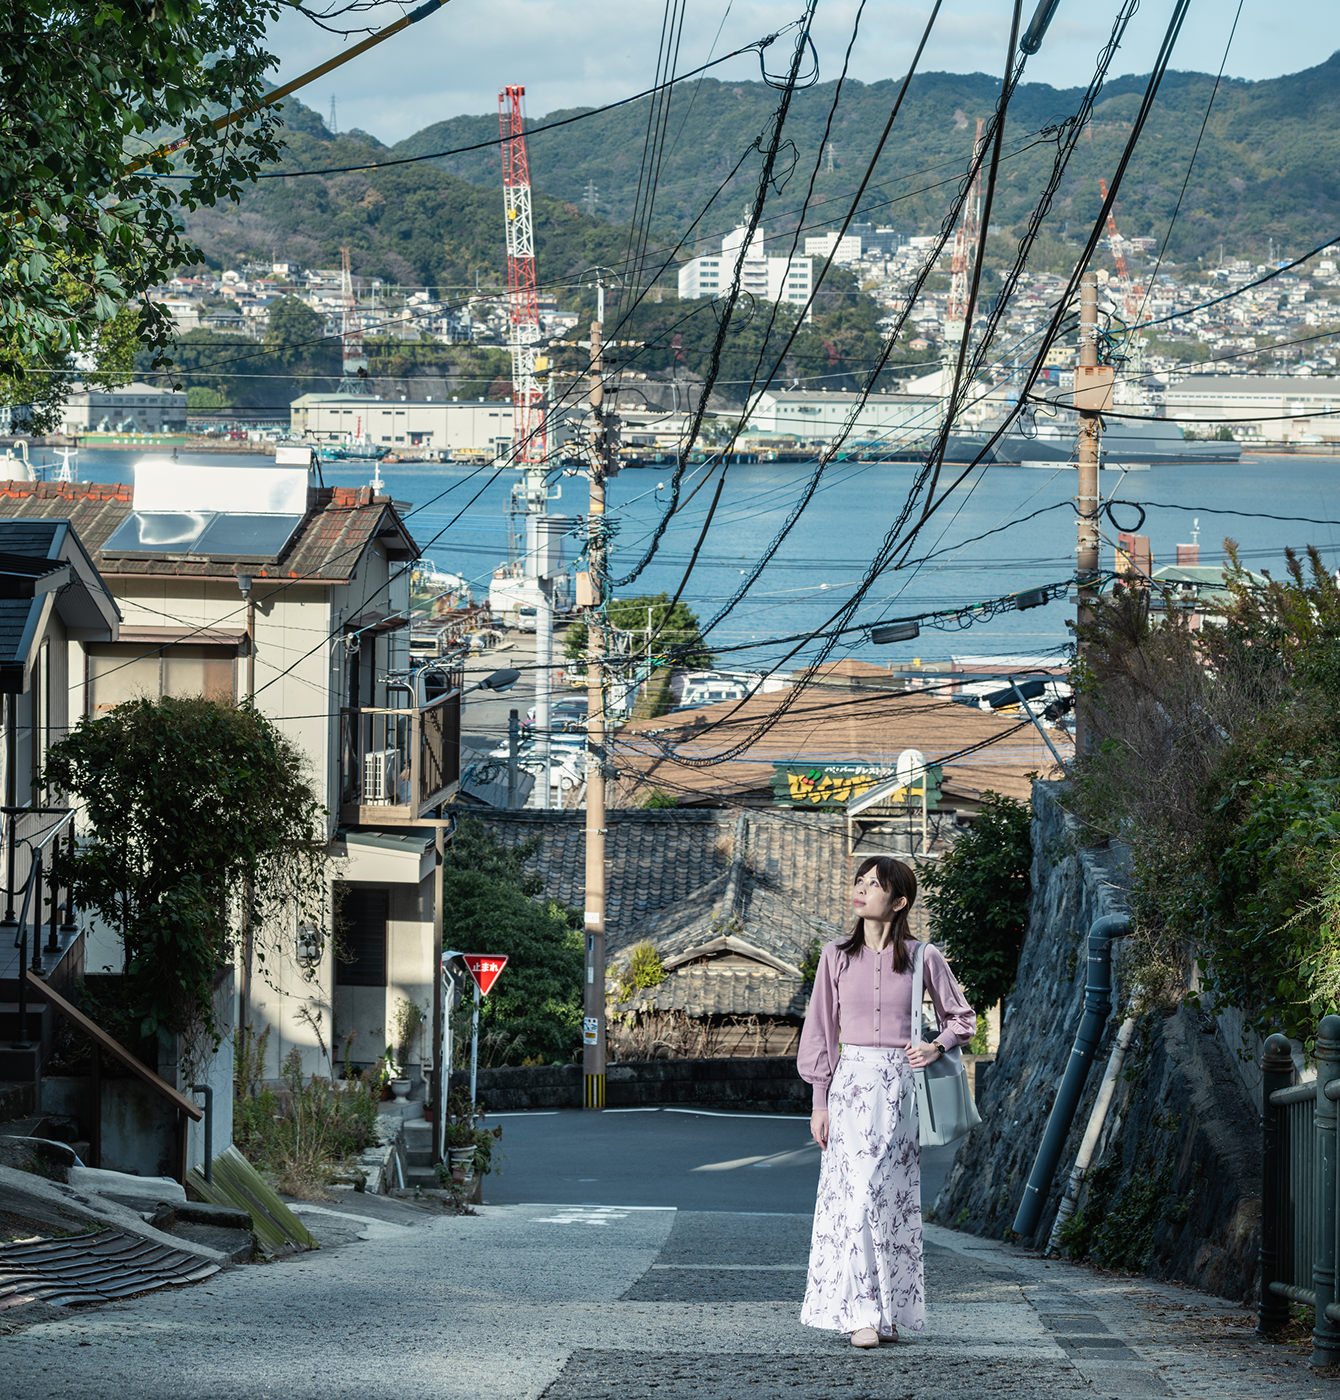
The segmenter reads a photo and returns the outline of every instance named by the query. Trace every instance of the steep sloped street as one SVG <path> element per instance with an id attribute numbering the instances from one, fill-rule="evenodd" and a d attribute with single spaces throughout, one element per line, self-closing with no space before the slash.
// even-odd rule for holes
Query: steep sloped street
<path id="1" fill-rule="evenodd" d="M 1340 1384 L 1309 1371 L 1304 1347 L 1256 1343 L 1251 1311 L 1184 1290 L 1040 1260 L 991 1241 L 927 1226 L 928 1329 L 925 1335 L 873 1353 L 855 1352 L 844 1337 L 803 1328 L 798 1321 L 811 1218 L 800 1204 L 818 1165 L 804 1148 L 803 1121 L 661 1113 L 529 1115 L 505 1118 L 506 1172 L 485 1196 L 503 1198 L 473 1218 L 430 1215 L 410 1203 L 350 1194 L 335 1203 L 300 1208 L 324 1249 L 274 1264 L 230 1269 L 198 1286 L 91 1309 L 44 1309 L 29 1326 L 4 1338 L 5 1391 L 15 1395 L 93 1400 L 134 1394 L 142 1400 L 380 1396 L 570 1400 L 756 1397 L 962 1397 L 995 1394 L 1053 1400 L 1164 1395 L 1269 1400 L 1340 1394 Z"/>

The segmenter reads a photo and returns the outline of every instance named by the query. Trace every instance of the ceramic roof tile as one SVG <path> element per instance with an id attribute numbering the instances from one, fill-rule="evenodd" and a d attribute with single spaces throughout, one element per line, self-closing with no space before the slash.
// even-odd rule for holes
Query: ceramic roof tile
<path id="1" fill-rule="evenodd" d="M 742 813 L 695 809 L 610 811 L 607 821 L 607 949 L 611 964 L 617 964 L 637 942 L 650 941 L 664 960 L 685 954 L 728 934 L 792 967 L 800 967 L 814 938 L 827 941 L 844 933 L 850 909 L 845 819 L 832 814 L 749 811 Z M 531 864 L 545 879 L 545 895 L 580 908 L 584 895 L 584 812 L 524 812 L 478 814 L 510 846 L 538 835 L 543 845 Z M 798 979 L 755 960 L 747 975 L 719 969 L 712 980 L 674 991 L 673 1007 L 695 1015 L 719 1014 L 793 1017 L 803 1013 L 805 994 Z M 664 982 L 655 990 L 663 1009 L 671 1009 L 671 991 Z M 712 958 L 684 966 L 712 968 Z"/>

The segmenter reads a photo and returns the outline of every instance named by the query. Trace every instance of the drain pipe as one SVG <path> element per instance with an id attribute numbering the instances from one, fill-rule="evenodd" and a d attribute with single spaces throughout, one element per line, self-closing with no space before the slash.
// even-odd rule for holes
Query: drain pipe
<path id="1" fill-rule="evenodd" d="M 1026 1238 L 1035 1233 L 1062 1154 L 1072 1121 L 1083 1093 L 1087 1075 L 1111 1012 L 1111 939 L 1127 935 L 1130 927 L 1129 915 L 1107 915 L 1092 923 L 1088 940 L 1088 970 L 1084 1010 L 1068 1063 L 1012 1229 L 1014 1234 Z"/>
<path id="2" fill-rule="evenodd" d="M 1118 1078 L 1124 1066 L 1124 1061 L 1134 1038 L 1137 1022 L 1134 1012 L 1140 993 L 1137 988 L 1132 996 L 1128 1014 L 1118 1032 L 1089 1121 L 1055 1219 L 1045 1252 L 1049 1254 L 1059 1249 L 1061 1231 L 1074 1214 L 1114 1097 Z"/>

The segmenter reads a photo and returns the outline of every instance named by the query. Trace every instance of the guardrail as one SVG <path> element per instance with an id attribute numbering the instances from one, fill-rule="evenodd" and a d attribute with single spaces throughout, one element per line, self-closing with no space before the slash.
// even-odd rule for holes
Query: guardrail
<path id="1" fill-rule="evenodd" d="M 1340 1365 L 1340 1305 L 1336 1301 L 1337 1232 L 1340 1214 L 1340 1016 L 1327 1016 L 1321 1020 L 1315 1051 L 1318 1078 L 1310 1083 L 1292 1086 L 1293 1066 L 1290 1043 L 1283 1035 L 1273 1035 L 1265 1042 L 1263 1066 L 1261 1278 L 1258 1331 L 1265 1336 L 1288 1322 L 1290 1301 L 1314 1308 L 1312 1365 Z"/>

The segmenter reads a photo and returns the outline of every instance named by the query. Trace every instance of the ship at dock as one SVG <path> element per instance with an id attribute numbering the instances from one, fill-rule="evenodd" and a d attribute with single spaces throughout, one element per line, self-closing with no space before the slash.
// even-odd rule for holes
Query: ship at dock
<path id="1" fill-rule="evenodd" d="M 1237 463 L 1241 456 L 1241 446 L 1233 441 L 1186 439 L 1176 423 L 1156 418 L 1111 419 L 1105 421 L 1100 440 L 1100 465 L 1109 468 L 1130 468 L 1143 465 L 1156 466 Z M 996 442 L 986 459 L 996 466 L 1017 466 L 1034 463 L 1063 465 L 1074 461 L 1077 433 L 1075 423 L 1039 423 L 1033 432 L 1009 431 Z M 952 436 L 945 460 L 968 462 L 975 460 L 990 440 L 990 433 Z"/>

